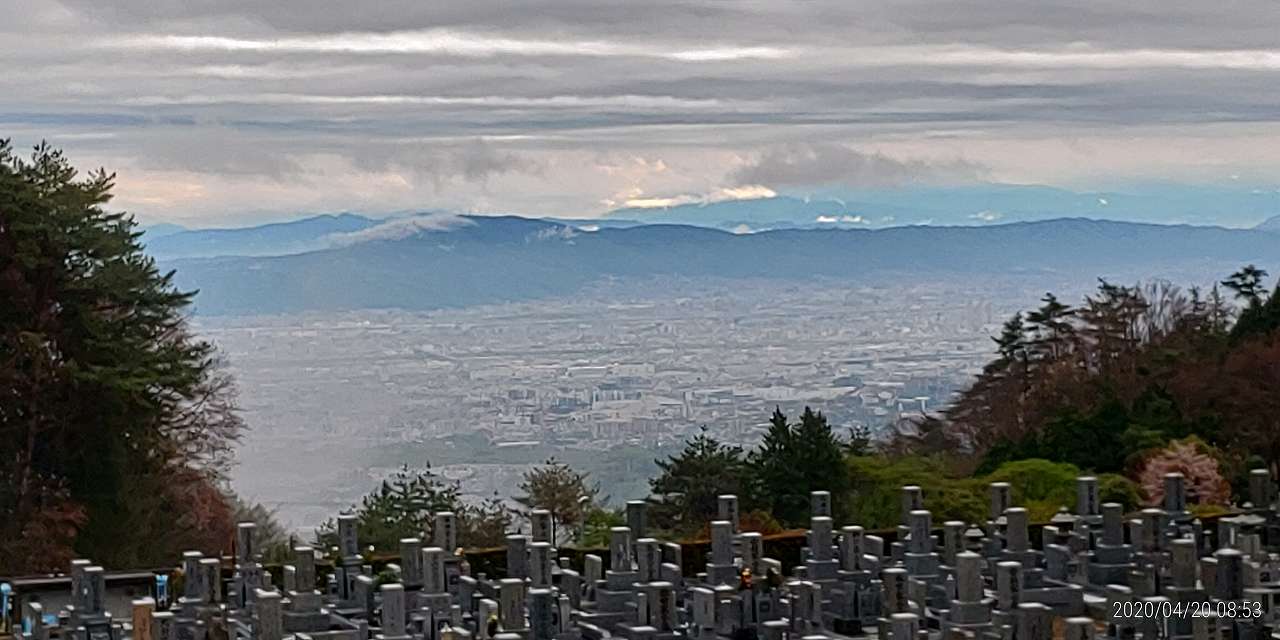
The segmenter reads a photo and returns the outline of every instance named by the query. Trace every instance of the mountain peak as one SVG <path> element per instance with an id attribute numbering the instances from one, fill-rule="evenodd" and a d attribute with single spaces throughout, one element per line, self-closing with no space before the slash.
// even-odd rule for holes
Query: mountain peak
<path id="1" fill-rule="evenodd" d="M 1280 232 L 1280 215 L 1275 215 L 1265 220 L 1254 227 L 1255 229 L 1270 232 Z"/>
<path id="2" fill-rule="evenodd" d="M 277 255 L 314 250 L 328 246 L 324 239 L 333 234 L 356 232 L 377 225 L 380 221 L 350 213 L 316 215 L 294 220 L 241 228 L 203 229 L 185 230 L 157 237 L 147 237 L 147 251 L 156 258 L 164 259 L 210 257 L 229 255 Z"/>

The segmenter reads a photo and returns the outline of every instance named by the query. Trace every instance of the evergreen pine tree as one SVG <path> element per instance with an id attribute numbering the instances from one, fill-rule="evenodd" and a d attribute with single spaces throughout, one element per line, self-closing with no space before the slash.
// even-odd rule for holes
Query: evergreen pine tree
<path id="1" fill-rule="evenodd" d="M 661 503 L 669 509 L 656 508 L 654 516 L 669 521 L 669 526 L 683 526 L 687 528 L 698 528 L 718 515 L 718 496 L 724 494 L 738 495 L 741 506 L 752 502 L 747 481 L 742 448 L 725 444 L 707 434 L 705 427 L 698 435 L 686 442 L 681 452 L 664 460 L 655 460 L 661 474 L 650 480 L 651 491 L 660 496 L 672 496 Z"/>
<path id="2" fill-rule="evenodd" d="M 234 386 L 218 373 L 212 347 L 186 333 L 183 314 L 193 294 L 179 291 L 142 250 L 132 216 L 106 210 L 114 177 L 101 169 L 82 179 L 62 153 L 42 144 L 27 161 L 15 157 L 7 140 L 0 143 L 0 362 L 0 500 L 0 572 L 64 569 L 72 551 L 108 566 L 154 565 L 171 560 L 174 546 L 216 552 L 230 550 L 230 508 L 215 486 L 242 426 L 234 407 Z"/>
<path id="3" fill-rule="evenodd" d="M 1221 282 L 1223 286 L 1235 292 L 1236 298 L 1244 301 L 1247 307 L 1255 307 L 1261 305 L 1264 291 L 1262 284 L 1268 272 L 1250 263 Z"/>
<path id="4" fill-rule="evenodd" d="M 1063 303 L 1052 293 L 1047 293 L 1042 299 L 1042 307 L 1027 314 L 1027 321 L 1033 331 L 1035 336 L 1031 343 L 1036 359 L 1054 362 L 1064 355 L 1074 331 L 1069 319 L 1076 313 L 1071 307 Z"/>
<path id="5" fill-rule="evenodd" d="M 807 503 L 810 492 L 823 490 L 831 492 L 833 512 L 837 517 L 841 515 L 843 501 L 849 489 L 849 477 L 844 458 L 842 445 L 823 414 L 806 407 L 796 430 L 797 464 L 804 472 L 805 477 L 803 497 Z"/>
<path id="6" fill-rule="evenodd" d="M 818 490 L 831 491 L 833 498 L 833 508 L 838 511 L 849 486 L 841 444 L 832 431 L 824 416 L 806 407 L 799 424 L 793 425 L 777 407 L 761 444 L 749 457 L 757 499 L 769 509 L 774 518 L 787 525 L 798 526 L 809 522 L 809 493 Z"/>
<path id="7" fill-rule="evenodd" d="M 423 536 L 431 529 L 434 513 L 443 511 L 460 512 L 463 506 L 458 483 L 445 480 L 428 466 L 423 469 L 411 469 L 405 464 L 389 478 L 382 481 L 376 489 L 362 498 L 360 505 L 352 510 L 357 519 L 357 536 L 361 544 L 383 552 L 395 552 L 402 538 Z M 328 520 L 316 532 L 317 546 L 332 547 L 337 545 L 336 521 Z"/>

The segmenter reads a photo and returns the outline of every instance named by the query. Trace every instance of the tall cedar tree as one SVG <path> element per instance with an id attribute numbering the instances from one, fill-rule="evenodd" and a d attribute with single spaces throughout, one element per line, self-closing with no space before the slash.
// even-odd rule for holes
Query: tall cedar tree
<path id="1" fill-rule="evenodd" d="M 707 434 L 705 428 L 698 435 L 687 441 L 681 453 L 656 462 L 661 474 L 649 481 L 653 494 L 671 497 L 654 509 L 656 520 L 668 520 L 667 526 L 700 527 L 718 515 L 718 496 L 724 494 L 738 495 L 740 504 L 750 504 L 752 500 L 748 493 L 747 471 L 743 451 L 740 447 L 728 445 Z M 673 513 L 662 513 L 667 506 Z"/>
<path id="2" fill-rule="evenodd" d="M 7 141 L 0 141 L 0 301 L 0 442 L 5 442 L 0 470 L 0 572 L 63 569 L 73 552 L 111 567 L 168 561 L 170 552 L 190 546 L 213 552 L 226 550 L 230 535 L 230 508 L 212 484 L 242 426 L 234 411 L 233 386 L 217 369 L 210 344 L 192 339 L 184 329 L 183 313 L 193 294 L 176 290 L 169 274 L 161 274 L 142 249 L 132 216 L 105 211 L 115 178 L 101 169 L 82 179 L 61 152 L 41 144 L 27 161 L 16 157 Z"/>
<path id="3" fill-rule="evenodd" d="M 833 497 L 833 508 L 839 518 L 850 483 L 843 453 L 843 444 L 835 436 L 824 415 L 806 407 L 798 425 L 791 424 L 779 408 L 775 408 L 769 427 L 759 447 L 749 455 L 749 464 L 752 470 L 756 499 L 766 506 L 778 521 L 790 526 L 806 525 L 810 516 L 810 492 L 821 490 L 830 491 Z"/>

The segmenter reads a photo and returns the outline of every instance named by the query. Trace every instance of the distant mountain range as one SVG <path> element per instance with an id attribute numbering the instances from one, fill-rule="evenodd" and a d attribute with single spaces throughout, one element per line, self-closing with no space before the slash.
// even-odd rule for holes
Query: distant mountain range
<path id="1" fill-rule="evenodd" d="M 147 238 L 152 240 L 162 237 L 186 231 L 189 229 L 181 225 L 169 223 L 159 223 L 142 227 L 142 231 L 144 231 Z"/>
<path id="2" fill-rule="evenodd" d="M 1255 229 L 1265 231 L 1276 233 L 1280 232 L 1280 215 L 1278 215 L 1268 219 L 1254 227 Z"/>
<path id="3" fill-rule="evenodd" d="M 920 187 L 872 190 L 828 189 L 802 197 L 792 195 L 657 207 L 615 209 L 596 219 L 541 218 L 549 222 L 586 229 L 617 228 L 656 224 L 692 225 L 738 232 L 784 229 L 872 229 L 912 225 L 977 226 L 1077 217 L 1158 224 L 1187 224 L 1248 228 L 1267 218 L 1257 229 L 1280 230 L 1280 190 L 1272 189 L 1158 185 L 1113 192 L 1076 192 L 1047 186 L 986 184 L 956 187 Z M 145 227 L 145 240 L 153 256 L 164 259 L 237 255 L 280 255 L 332 248 L 334 236 L 362 231 L 387 222 L 426 215 L 446 216 L 454 213 L 432 209 L 400 212 L 371 217 L 349 213 L 317 215 L 288 222 L 232 229 L 188 229 L 171 223 Z"/>
<path id="4" fill-rule="evenodd" d="M 307 233 L 287 234 L 287 245 L 322 243 L 330 248 L 290 255 L 160 259 L 163 267 L 176 269 L 179 287 L 201 290 L 196 300 L 198 314 L 238 314 L 374 308 L 433 309 L 568 295 L 604 278 L 687 277 L 867 280 L 973 278 L 1013 274 L 1067 274 L 1083 283 L 1097 276 L 1136 273 L 1145 277 L 1189 270 L 1221 275 L 1246 263 L 1280 267 L 1280 238 L 1261 230 L 1101 221 L 1077 218 L 971 227 L 910 226 L 881 229 L 788 229 L 740 235 L 701 227 L 662 224 L 600 228 L 516 217 L 449 216 L 381 223 L 357 216 L 331 216 L 298 223 Z M 246 250 L 265 250 L 281 227 L 270 224 L 234 237 L 251 239 Z M 214 250 L 202 235 L 187 236 L 186 246 L 163 242 L 186 232 L 153 241 L 170 252 Z"/>
<path id="5" fill-rule="evenodd" d="M 251 256 L 283 255 L 329 248 L 331 235 L 356 232 L 379 225 L 382 221 L 348 213 L 319 215 L 293 221 L 242 228 L 214 229 L 187 229 L 174 225 L 158 225 L 144 229 L 143 240 L 149 253 L 158 259 L 171 259 L 225 256 L 230 255 Z"/>
<path id="6" fill-rule="evenodd" d="M 1160 185 L 1113 192 L 1076 192 L 1047 186 L 986 184 L 972 186 L 869 190 L 825 190 L 804 198 L 788 195 L 758 199 L 686 204 L 662 208 L 624 208 L 608 213 L 607 218 L 622 218 L 646 223 L 689 224 L 730 230 L 741 227 L 750 230 L 817 227 L 868 228 L 924 224 L 939 225 L 973 225 L 1044 220 L 1067 217 L 1085 217 L 1136 222 L 1196 224 L 1248 227 L 1259 219 L 1280 214 L 1280 193 L 1273 189 L 1253 189 Z"/>

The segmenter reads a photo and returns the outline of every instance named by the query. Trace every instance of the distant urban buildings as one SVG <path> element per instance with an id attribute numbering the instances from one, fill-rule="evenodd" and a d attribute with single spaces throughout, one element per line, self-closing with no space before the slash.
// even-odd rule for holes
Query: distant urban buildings
<path id="1" fill-rule="evenodd" d="M 437 466 L 491 462 L 464 456 L 456 437 L 478 448 L 526 447 L 552 453 L 629 447 L 657 452 L 680 443 L 703 426 L 719 439 L 749 447 L 757 443 L 775 406 L 796 414 L 807 405 L 824 412 L 840 433 L 855 425 L 877 430 L 946 405 L 951 394 L 965 387 L 991 353 L 990 335 L 1004 314 L 992 312 L 992 293 L 927 283 L 877 288 L 759 284 L 734 290 L 680 289 L 659 294 L 618 292 L 566 301 L 517 304 L 429 313 L 381 311 L 202 320 L 198 331 L 219 343 L 232 363 L 251 430 L 236 478 L 239 491 L 279 507 L 286 520 L 307 524 L 334 507 L 352 502 L 370 486 L 377 470 L 429 462 Z M 491 476 L 464 482 L 464 491 L 477 495 L 512 494 L 515 485 L 498 486 Z M 338 479 L 308 460 L 312 457 L 375 473 L 344 472 Z M 627 486 L 605 488 L 616 499 L 627 499 L 644 478 Z M 509 483 L 520 476 L 515 468 L 499 476 Z M 655 453 L 636 453 L 636 460 L 650 464 Z"/>

